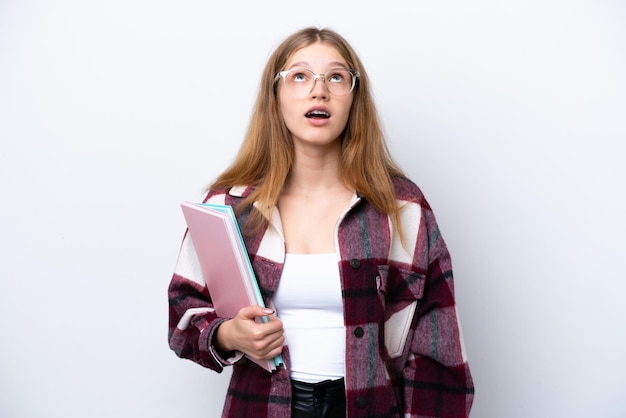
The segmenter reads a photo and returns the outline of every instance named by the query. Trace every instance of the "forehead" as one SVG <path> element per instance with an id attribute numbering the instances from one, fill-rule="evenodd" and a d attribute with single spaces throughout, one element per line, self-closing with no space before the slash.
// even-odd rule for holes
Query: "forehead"
<path id="1" fill-rule="evenodd" d="M 331 45 L 319 42 L 318 42 L 302 48 L 294 52 L 287 61 L 285 67 L 287 68 L 295 66 L 303 66 L 315 69 L 322 69 L 330 67 L 343 66 L 347 66 L 346 61 L 339 52 L 338 49 Z"/>

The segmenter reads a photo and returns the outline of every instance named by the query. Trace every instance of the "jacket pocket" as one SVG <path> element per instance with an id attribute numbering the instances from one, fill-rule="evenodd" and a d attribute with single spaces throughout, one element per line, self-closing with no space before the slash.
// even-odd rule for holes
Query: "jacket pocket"
<path id="1" fill-rule="evenodd" d="M 414 271 L 396 268 L 386 265 L 379 265 L 376 279 L 377 293 L 385 311 L 384 336 L 385 347 L 390 358 L 396 358 L 402 354 L 411 330 L 414 316 L 420 300 L 423 299 L 425 275 Z"/>

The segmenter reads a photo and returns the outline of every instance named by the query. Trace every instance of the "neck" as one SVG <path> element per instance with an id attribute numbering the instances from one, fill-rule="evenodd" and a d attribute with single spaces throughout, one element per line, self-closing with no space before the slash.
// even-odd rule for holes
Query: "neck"
<path id="1" fill-rule="evenodd" d="M 331 152 L 320 152 L 317 149 L 312 152 L 296 152 L 293 164 L 285 185 L 284 193 L 295 193 L 299 192 L 314 193 L 318 192 L 322 193 L 340 187 L 344 187 L 340 172 L 340 148 Z"/>

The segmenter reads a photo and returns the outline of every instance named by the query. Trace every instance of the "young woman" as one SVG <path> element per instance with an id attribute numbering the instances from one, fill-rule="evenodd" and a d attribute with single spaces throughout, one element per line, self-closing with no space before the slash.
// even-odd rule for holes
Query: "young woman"
<path id="1" fill-rule="evenodd" d="M 267 309 L 252 305 L 241 310 L 235 318 L 218 318 L 211 310 L 211 299 L 197 267 L 197 256 L 186 234 L 169 290 L 170 313 L 169 342 L 176 354 L 219 372 L 232 364 L 233 370 L 223 413 L 224 417 L 286 418 L 297 417 L 468 417 L 473 398 L 473 384 L 464 349 L 455 304 L 450 257 L 432 211 L 418 187 L 405 177 L 389 155 L 371 95 L 368 77 L 358 56 L 342 36 L 328 29 L 306 28 L 289 37 L 278 46 L 266 65 L 247 134 L 234 163 L 209 186 L 206 201 L 234 206 Z M 248 359 L 270 359 L 282 353 L 286 365 L 271 374 Z M 270 314 L 271 321 L 259 325 L 254 317 Z"/>

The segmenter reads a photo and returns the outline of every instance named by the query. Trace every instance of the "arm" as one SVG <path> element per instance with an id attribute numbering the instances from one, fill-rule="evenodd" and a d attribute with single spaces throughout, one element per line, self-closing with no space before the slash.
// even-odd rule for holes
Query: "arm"
<path id="1" fill-rule="evenodd" d="M 221 372 L 224 366 L 232 364 L 240 359 L 244 353 L 253 359 L 260 360 L 270 359 L 279 354 L 284 342 L 282 323 L 274 316 L 270 316 L 270 322 L 261 324 L 255 321 L 255 317 L 268 315 L 274 312 L 255 306 L 242 308 L 234 319 L 221 318 L 216 315 L 207 289 L 203 279 L 195 250 L 188 234 L 185 235 L 173 277 L 168 290 L 169 304 L 169 346 L 179 357 L 189 359 L 205 367 Z"/>
<path id="2" fill-rule="evenodd" d="M 168 289 L 169 309 L 169 328 L 168 337 L 170 347 L 179 357 L 189 359 L 205 367 L 221 372 L 224 366 L 230 364 L 239 359 L 241 355 L 228 359 L 223 358 L 213 343 L 214 338 L 217 328 L 226 320 L 216 315 L 201 273 L 196 253 L 188 233 L 186 233 L 182 243 L 174 273 Z"/>
<path id="3" fill-rule="evenodd" d="M 427 255 L 426 278 L 423 298 L 415 314 L 413 336 L 411 341 L 410 352 L 404 372 L 404 389 L 405 413 L 407 417 L 468 417 L 473 400 L 474 387 L 463 343 L 454 294 L 452 269 L 449 253 L 440 234 L 433 215 L 429 208 L 425 208 L 420 228 L 426 234 L 420 234 L 416 254 Z"/>

